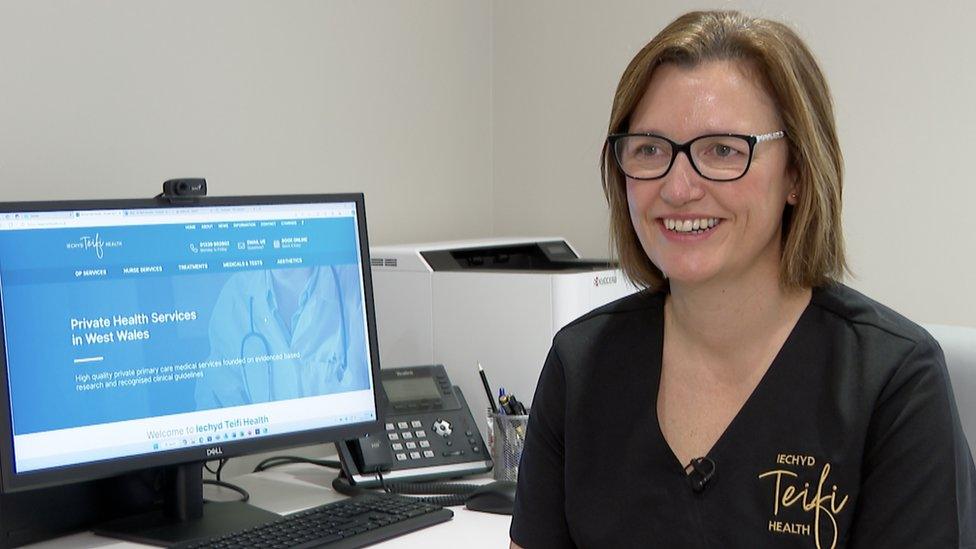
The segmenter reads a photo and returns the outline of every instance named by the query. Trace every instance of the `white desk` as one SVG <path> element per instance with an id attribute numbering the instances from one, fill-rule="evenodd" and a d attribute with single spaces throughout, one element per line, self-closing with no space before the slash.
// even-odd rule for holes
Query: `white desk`
<path id="1" fill-rule="evenodd" d="M 248 474 L 228 480 L 248 490 L 251 495 L 250 504 L 282 515 L 345 498 L 331 489 L 332 479 L 337 475 L 335 471 L 310 465 L 289 465 L 260 473 Z M 508 531 L 511 517 L 470 511 L 462 507 L 451 507 L 455 517 L 450 521 L 414 532 L 376 545 L 381 548 L 420 549 L 455 548 L 463 544 L 466 549 L 498 549 L 507 548 L 509 543 Z M 68 536 L 28 546 L 35 549 L 100 548 L 120 549 L 150 546 L 104 538 L 88 532 Z M 232 500 L 236 493 L 221 490 L 219 495 Z M 215 497 L 211 491 L 212 486 L 206 488 L 207 497 Z M 473 482 L 487 482 L 488 479 L 477 480 Z"/>

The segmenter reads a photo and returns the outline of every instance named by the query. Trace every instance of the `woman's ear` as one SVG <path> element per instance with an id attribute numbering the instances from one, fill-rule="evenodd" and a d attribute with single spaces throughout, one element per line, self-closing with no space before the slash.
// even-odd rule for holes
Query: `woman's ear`
<path id="1" fill-rule="evenodd" d="M 786 202 L 792 206 L 796 206 L 798 202 L 799 198 L 798 192 L 795 190 L 794 186 L 790 191 L 790 192 L 787 196 Z"/>
<path id="2" fill-rule="evenodd" d="M 794 206 L 798 203 L 799 198 L 798 181 L 797 173 L 794 167 L 790 166 L 787 170 L 788 192 L 786 200 L 789 205 Z"/>

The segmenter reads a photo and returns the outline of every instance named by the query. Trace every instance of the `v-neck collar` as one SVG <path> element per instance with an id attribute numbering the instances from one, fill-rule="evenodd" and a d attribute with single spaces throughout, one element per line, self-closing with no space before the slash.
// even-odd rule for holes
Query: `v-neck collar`
<path id="1" fill-rule="evenodd" d="M 702 457 L 707 457 L 716 462 L 722 451 L 736 435 L 737 426 L 745 421 L 742 417 L 750 415 L 756 401 L 761 399 L 769 391 L 768 386 L 774 385 L 789 365 L 797 363 L 795 354 L 800 346 L 797 341 L 806 332 L 805 327 L 812 319 L 812 311 L 817 300 L 818 289 L 814 287 L 810 300 L 799 317 L 788 336 L 753 390 L 733 417 L 710 449 Z M 687 477 L 687 464 L 681 464 L 663 433 L 657 408 L 663 365 L 664 330 L 665 324 L 664 314 L 665 295 L 661 294 L 656 305 L 655 322 L 649 327 L 655 331 L 654 343 L 650 351 L 651 355 L 652 375 L 650 379 L 652 430 L 676 471 Z"/>

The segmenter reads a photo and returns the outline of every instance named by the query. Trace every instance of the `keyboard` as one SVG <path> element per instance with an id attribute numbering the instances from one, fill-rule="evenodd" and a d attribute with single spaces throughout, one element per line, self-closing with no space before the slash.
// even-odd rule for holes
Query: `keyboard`
<path id="1" fill-rule="evenodd" d="M 341 549 L 359 548 L 449 520 L 454 516 L 451 510 L 393 494 L 367 494 L 294 513 L 260 526 L 208 539 L 200 539 L 178 544 L 172 547 L 180 549 L 285 548 L 300 549 L 318 547 Z"/>

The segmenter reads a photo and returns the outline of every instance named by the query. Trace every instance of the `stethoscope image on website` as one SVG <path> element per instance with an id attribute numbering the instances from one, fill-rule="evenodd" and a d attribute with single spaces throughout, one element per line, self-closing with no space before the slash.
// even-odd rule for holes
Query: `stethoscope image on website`
<path id="1" fill-rule="evenodd" d="M 264 349 L 263 357 L 271 355 L 271 347 L 267 338 L 258 331 L 255 322 L 254 304 L 255 296 L 249 296 L 249 330 L 242 338 L 240 346 L 240 357 L 243 361 L 248 357 L 263 356 L 258 354 L 246 353 L 249 346 L 253 349 L 257 346 Z M 338 274 L 334 266 L 330 266 L 336 290 L 339 319 L 340 352 L 342 357 L 341 363 L 342 367 L 336 371 L 337 381 L 341 381 L 347 362 L 348 354 L 346 326 L 346 314 L 342 289 L 339 282 Z M 255 374 L 255 364 L 243 364 L 242 369 L 244 380 L 244 388 L 249 402 L 255 402 L 251 389 L 250 376 Z M 268 360 L 264 366 L 268 390 L 269 400 L 273 400 L 276 394 L 272 372 L 272 361 Z M 334 358 L 339 359 L 338 354 Z M 266 324 L 269 319 L 265 318 Z"/>

